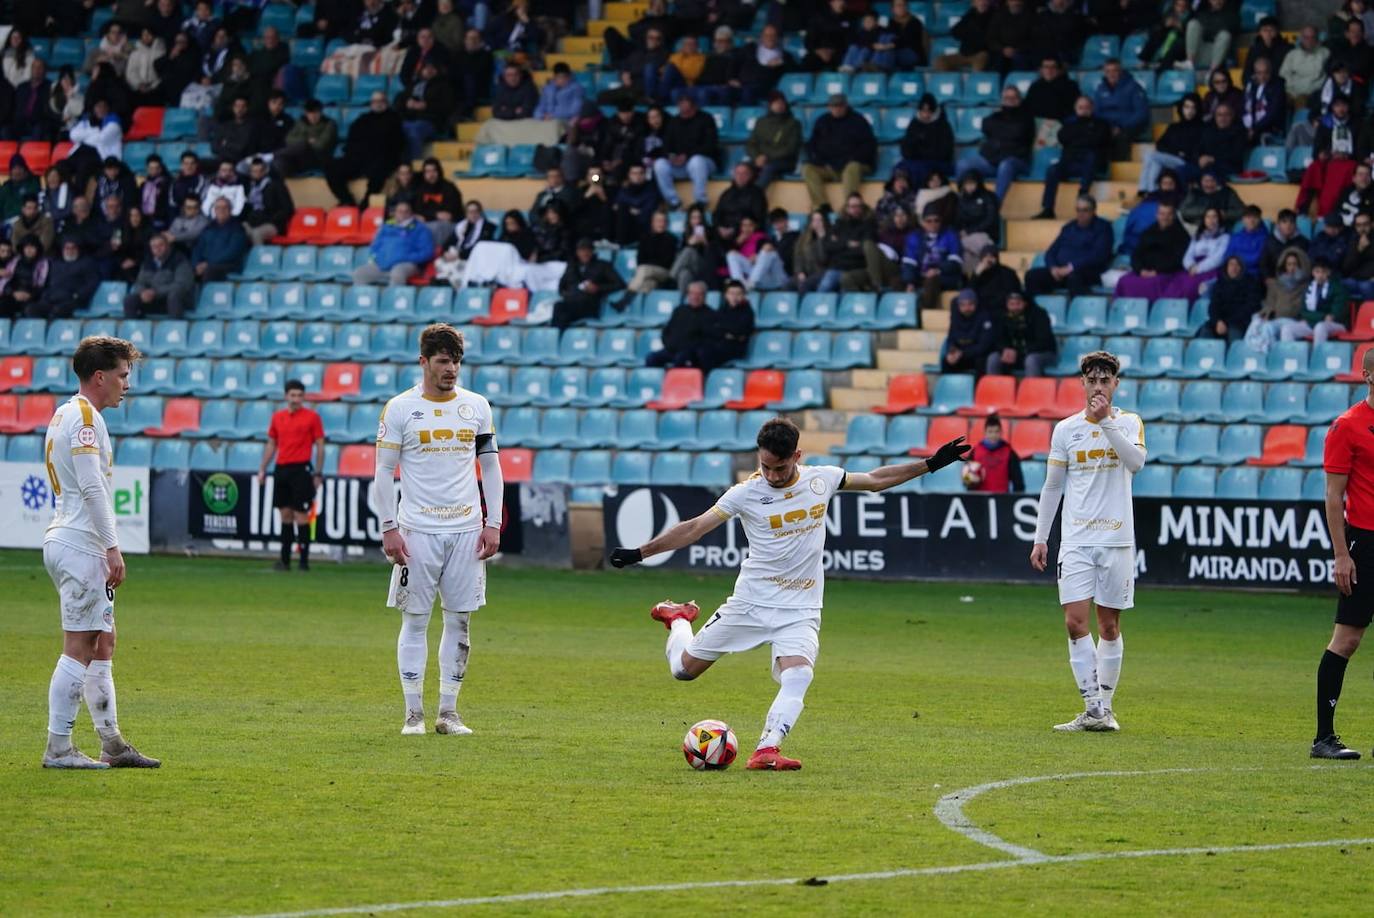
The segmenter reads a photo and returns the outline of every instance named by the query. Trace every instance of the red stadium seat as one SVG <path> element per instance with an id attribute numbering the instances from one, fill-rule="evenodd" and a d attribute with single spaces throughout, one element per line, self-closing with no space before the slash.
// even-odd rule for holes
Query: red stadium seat
<path id="1" fill-rule="evenodd" d="M 1258 466 L 1281 466 L 1305 457 L 1308 428 L 1300 425 L 1275 425 L 1268 428 L 1265 433 L 1261 457 L 1249 457 L 1246 464 Z"/>
<path id="2" fill-rule="evenodd" d="M 187 431 L 200 430 L 201 401 L 197 398 L 189 397 L 170 398 L 165 404 L 163 420 L 161 426 L 144 429 L 144 434 L 148 436 L 163 437 L 175 437 Z"/>
<path id="3" fill-rule="evenodd" d="M 1021 420 L 1013 423 L 1010 439 L 1011 448 L 1023 459 L 1049 453 L 1053 424 L 1046 420 Z"/>
<path id="4" fill-rule="evenodd" d="M 335 401 L 345 397 L 359 394 L 361 381 L 361 365 L 353 362 L 331 363 L 325 368 L 322 378 L 322 391 L 307 393 L 306 398 L 311 401 Z"/>
<path id="5" fill-rule="evenodd" d="M 976 417 L 1004 411 L 1015 403 L 1016 381 L 1014 377 L 1007 375 L 986 375 L 979 379 L 975 389 L 974 404 L 957 408 L 957 414 Z"/>
<path id="6" fill-rule="evenodd" d="M 725 408 L 733 410 L 756 410 L 762 408 L 771 402 L 782 400 L 785 386 L 785 373 L 774 370 L 753 370 L 746 376 L 743 398 L 725 403 Z"/>
<path id="7" fill-rule="evenodd" d="M 889 379 L 886 404 L 871 409 L 876 413 L 888 415 L 906 413 L 929 404 L 929 395 L 927 377 L 921 373 L 894 375 Z"/>
<path id="8" fill-rule="evenodd" d="M 508 483 L 513 482 L 527 482 L 532 480 L 533 450 L 514 447 L 513 449 L 502 449 L 499 454 L 503 480 Z"/>
<path id="9" fill-rule="evenodd" d="M 1039 412 L 1039 416 L 1056 420 L 1068 417 L 1084 409 L 1086 402 L 1083 386 L 1080 377 L 1068 377 L 1060 380 L 1054 405 Z"/>
<path id="10" fill-rule="evenodd" d="M 700 370 L 693 368 L 673 368 L 666 372 L 659 399 L 648 402 L 646 408 L 662 411 L 679 410 L 703 399 L 703 378 Z"/>
<path id="11" fill-rule="evenodd" d="M 318 240 L 320 244 L 343 244 L 347 238 L 357 233 L 360 213 L 356 207 L 346 206 L 340 206 L 331 209 L 327 214 L 324 227 Z"/>
<path id="12" fill-rule="evenodd" d="M 442 252 L 442 249 L 436 247 L 434 255 L 434 259 L 425 264 L 421 270 L 410 278 L 407 283 L 412 286 L 429 286 L 433 281 L 436 275 L 436 265 L 435 261 Z"/>
<path id="13" fill-rule="evenodd" d="M 375 473 L 375 446 L 371 444 L 351 444 L 343 447 L 340 453 L 338 474 L 342 477 L 372 478 Z"/>
<path id="14" fill-rule="evenodd" d="M 1045 416 L 1041 413 L 1055 409 L 1057 385 L 1054 379 L 1045 377 L 1024 378 L 1018 387 L 1015 404 L 1004 409 L 1002 413 L 1008 417 L 1028 417 Z"/>
<path id="15" fill-rule="evenodd" d="M 18 143 L 13 141 L 0 141 L 0 174 L 8 174 L 11 160 L 18 152 Z"/>
<path id="16" fill-rule="evenodd" d="M 28 356 L 11 356 L 0 359 L 0 392 L 6 392 L 12 389 L 20 389 L 27 388 L 32 384 L 33 364 L 33 358 Z"/>
<path id="17" fill-rule="evenodd" d="M 340 241 L 342 244 L 361 245 L 367 245 L 371 243 L 378 229 L 384 221 L 385 217 L 384 207 L 370 207 L 360 213 L 358 224 L 354 232 Z"/>
<path id="18" fill-rule="evenodd" d="M 318 243 L 322 241 L 327 217 L 323 208 L 306 207 L 297 209 L 291 218 L 285 234 L 275 237 L 271 240 L 272 244 L 281 245 Z"/>
<path id="19" fill-rule="evenodd" d="M 1337 334 L 1333 337 L 1343 340 L 1352 340 L 1365 341 L 1374 340 L 1374 301 L 1366 301 L 1359 305 L 1349 332 Z"/>
<path id="20" fill-rule="evenodd" d="M 523 319 L 528 313 L 528 291 L 523 288 L 500 288 L 493 292 L 490 304 L 490 314 L 472 319 L 474 325 L 504 325 L 516 319 Z"/>
<path id="21" fill-rule="evenodd" d="M 1358 346 L 1352 356 L 1351 369 L 1349 373 L 1340 374 L 1335 377 L 1336 382 L 1363 382 L 1363 375 L 1362 366 L 1365 353 L 1374 348 L 1374 343 L 1365 343 Z"/>
<path id="22" fill-rule="evenodd" d="M 51 163 L 57 163 L 67 158 L 74 146 L 73 142 L 67 141 L 63 141 L 56 143 L 53 147 L 51 157 Z"/>
<path id="23" fill-rule="evenodd" d="M 914 447 L 909 450 L 910 455 L 922 457 L 932 456 L 940 446 L 949 441 L 962 436 L 966 438 L 970 436 L 969 423 L 966 419 L 959 417 L 942 416 L 932 418 L 927 430 L 927 441 L 924 446 Z"/>
<path id="24" fill-rule="evenodd" d="M 18 420 L 20 398 L 17 394 L 0 394 L 0 430 L 5 430 L 17 426 Z"/>
<path id="25" fill-rule="evenodd" d="M 127 141 L 143 140 L 153 138 L 159 138 L 162 134 L 165 111 L 164 107 L 139 107 L 134 109 L 129 129 L 124 138 Z"/>
<path id="26" fill-rule="evenodd" d="M 12 420 L 0 421 L 0 433 L 26 433 L 40 431 L 47 427 L 56 409 L 56 396 L 45 394 L 26 395 L 19 401 L 17 410 Z"/>
<path id="27" fill-rule="evenodd" d="M 52 161 L 52 146 L 46 141 L 27 141 L 20 145 L 18 152 L 28 165 L 30 172 L 40 176 L 47 170 Z"/>

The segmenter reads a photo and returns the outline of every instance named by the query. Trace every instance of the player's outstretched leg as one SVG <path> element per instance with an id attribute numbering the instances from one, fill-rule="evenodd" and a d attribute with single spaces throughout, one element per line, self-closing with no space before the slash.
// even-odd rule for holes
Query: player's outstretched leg
<path id="1" fill-rule="evenodd" d="M 665 650 L 665 654 L 672 674 L 676 679 L 687 680 L 694 678 L 694 674 L 689 673 L 682 667 L 682 655 L 693 639 L 691 624 L 699 615 L 699 608 L 695 602 L 677 603 L 670 600 L 664 600 L 653 607 L 651 611 L 652 618 L 663 623 L 669 632 Z"/>
<path id="2" fill-rule="evenodd" d="M 801 768 L 800 761 L 782 756 L 779 750 L 782 742 L 795 724 L 804 707 L 804 696 L 814 676 L 813 666 L 804 662 L 799 665 L 792 665 L 780 670 L 778 677 L 780 688 L 766 717 L 765 726 L 758 745 L 745 767 L 752 770 L 797 770 Z"/>
<path id="3" fill-rule="evenodd" d="M 88 665 L 84 690 L 84 697 L 102 745 L 101 762 L 116 768 L 156 768 L 160 766 L 160 760 L 145 756 L 125 740 L 118 726 L 116 696 L 112 673 L 112 660 L 94 660 Z"/>
<path id="4" fill-rule="evenodd" d="M 420 614 L 401 612 L 401 626 L 397 648 L 398 669 L 406 707 L 406 714 L 402 735 L 417 735 L 426 733 L 425 719 L 422 702 L 427 656 L 427 634 L 430 612 Z"/>
<path id="5" fill-rule="evenodd" d="M 443 610 L 444 625 L 439 650 L 440 682 L 439 707 L 435 728 L 436 733 L 450 735 L 468 735 L 474 732 L 463 722 L 456 709 L 456 700 L 463 683 L 470 650 L 470 612 L 452 612 Z"/>
<path id="6" fill-rule="evenodd" d="M 106 769 L 109 765 L 92 759 L 77 749 L 72 742 L 72 734 L 83 694 L 87 667 L 77 660 L 64 654 L 60 656 L 50 681 L 48 740 L 42 762 L 43 767 L 63 769 Z"/>

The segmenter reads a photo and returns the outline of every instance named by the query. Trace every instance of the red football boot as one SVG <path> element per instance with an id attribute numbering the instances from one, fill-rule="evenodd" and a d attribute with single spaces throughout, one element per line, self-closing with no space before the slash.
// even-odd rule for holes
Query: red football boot
<path id="1" fill-rule="evenodd" d="M 756 750 L 749 759 L 746 768 L 750 770 L 800 770 L 802 766 L 800 761 L 782 756 L 779 751 L 778 747 L 765 747 Z"/>
<path id="2" fill-rule="evenodd" d="M 651 617 L 663 623 L 666 629 L 671 630 L 672 622 L 677 619 L 682 619 L 689 622 L 694 622 L 699 613 L 699 608 L 695 602 L 677 603 L 670 600 L 665 600 L 654 606 L 651 611 Z"/>

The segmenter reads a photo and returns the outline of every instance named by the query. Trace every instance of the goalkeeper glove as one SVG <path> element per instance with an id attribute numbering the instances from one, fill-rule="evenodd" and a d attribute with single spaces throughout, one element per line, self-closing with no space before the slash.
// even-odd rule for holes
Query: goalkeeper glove
<path id="1" fill-rule="evenodd" d="M 961 436 L 942 445 L 933 456 L 926 460 L 928 472 L 932 473 L 956 461 L 966 461 L 966 454 L 972 450 L 972 446 L 963 442 L 965 438 Z"/>
<path id="2" fill-rule="evenodd" d="M 610 558 L 610 563 L 617 569 L 641 563 L 643 559 L 643 555 L 640 549 L 615 548 L 612 552 Z"/>

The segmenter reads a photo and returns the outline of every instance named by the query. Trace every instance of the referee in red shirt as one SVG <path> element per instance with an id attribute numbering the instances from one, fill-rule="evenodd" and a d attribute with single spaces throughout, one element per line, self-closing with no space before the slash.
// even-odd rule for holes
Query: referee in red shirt
<path id="1" fill-rule="evenodd" d="M 310 538 L 309 518 L 316 492 L 322 483 L 325 442 L 321 418 L 316 412 L 304 406 L 305 388 L 301 381 L 292 378 L 285 383 L 286 408 L 273 413 L 267 434 L 268 438 L 257 477 L 260 485 L 265 481 L 266 471 L 275 454 L 274 489 L 274 505 L 280 513 L 282 530 L 281 558 L 275 569 L 289 570 L 293 544 L 300 543 L 300 571 L 308 571 Z M 310 462 L 313 447 L 314 465 Z"/>
<path id="2" fill-rule="evenodd" d="M 1335 555 L 1334 576 L 1339 593 L 1333 636 L 1320 662 L 1317 677 L 1317 730 L 1310 757 L 1356 761 L 1361 753 L 1344 745 L 1334 731 L 1334 716 L 1349 658 L 1354 654 L 1374 616 L 1374 350 L 1365 352 L 1361 366 L 1369 394 L 1332 423 L 1325 443 L 1324 468 L 1326 475 L 1325 510 Z"/>

